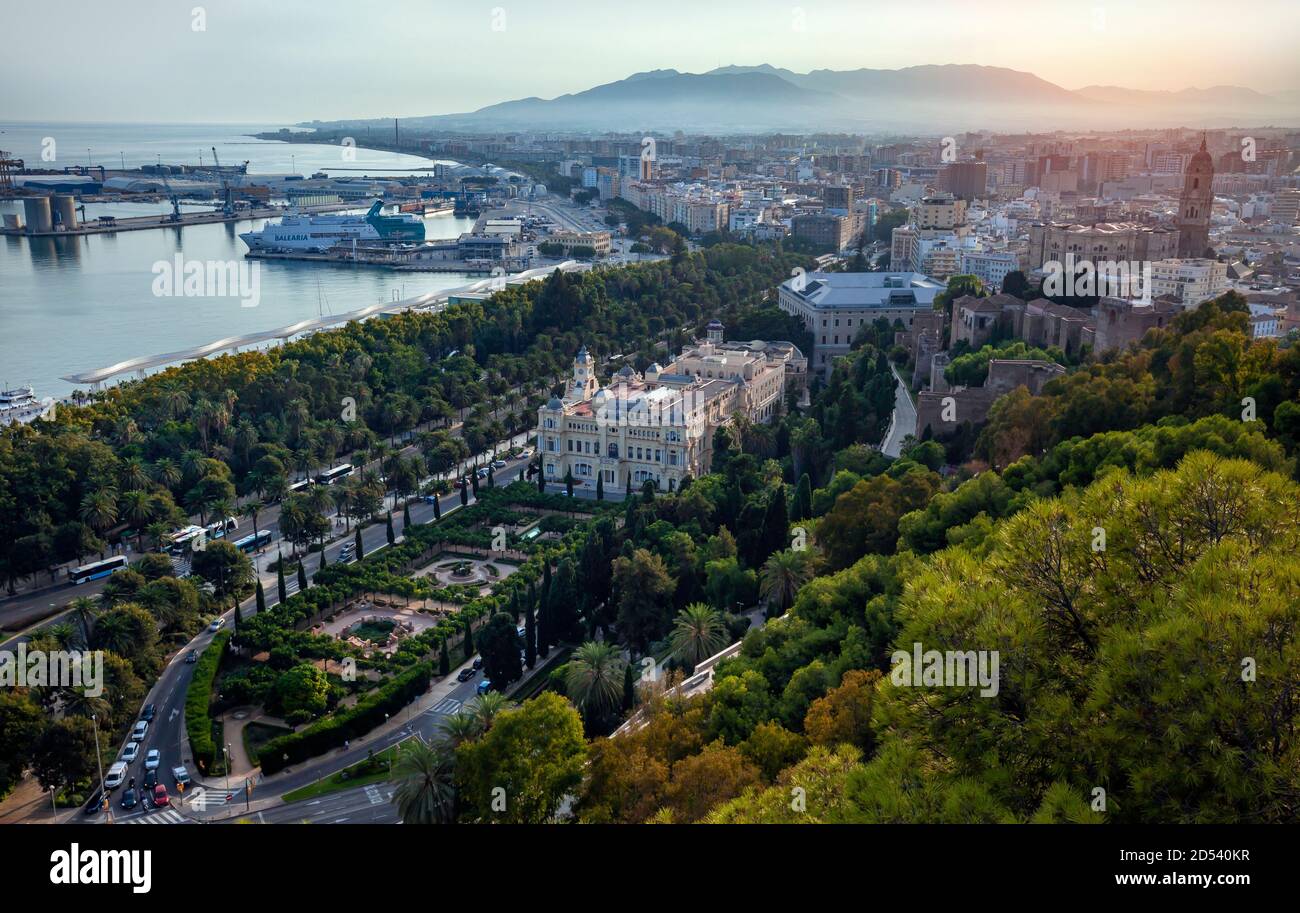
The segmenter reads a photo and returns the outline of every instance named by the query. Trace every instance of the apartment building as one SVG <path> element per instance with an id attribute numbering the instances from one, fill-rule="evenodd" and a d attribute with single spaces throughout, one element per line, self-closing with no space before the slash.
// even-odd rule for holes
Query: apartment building
<path id="1" fill-rule="evenodd" d="M 1204 301 L 1222 294 L 1228 287 L 1228 268 L 1226 263 L 1209 259 L 1185 259 L 1171 258 L 1151 263 L 1152 293 L 1154 297 L 1171 297 L 1177 299 L 1184 307 L 1192 308 Z"/>

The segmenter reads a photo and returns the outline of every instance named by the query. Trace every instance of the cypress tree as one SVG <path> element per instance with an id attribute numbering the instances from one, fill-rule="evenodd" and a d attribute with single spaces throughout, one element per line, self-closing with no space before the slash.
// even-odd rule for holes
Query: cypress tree
<path id="1" fill-rule="evenodd" d="M 392 519 L 392 514 L 391 510 L 387 513 L 386 522 L 386 533 L 387 541 L 390 546 L 394 545 L 396 540 Z"/>
<path id="2" fill-rule="evenodd" d="M 323 571 L 327 566 L 327 562 L 326 551 L 323 546 L 320 553 L 320 561 L 318 571 Z"/>
<path id="3" fill-rule="evenodd" d="M 266 611 L 267 607 L 265 594 L 263 586 L 259 578 L 256 585 L 256 602 L 257 612 L 260 614 Z"/>
<path id="4" fill-rule="evenodd" d="M 360 526 L 358 526 L 355 531 L 354 540 L 355 551 L 357 560 L 360 561 L 364 556 L 363 540 Z"/>
<path id="5" fill-rule="evenodd" d="M 571 498 L 573 496 L 574 486 L 574 480 L 571 471 L 566 471 L 565 480 L 566 492 L 567 496 Z"/>
<path id="6" fill-rule="evenodd" d="M 283 560 L 282 553 L 279 553 L 277 561 L 277 576 L 278 598 L 279 603 L 282 604 L 287 600 L 287 590 L 283 564 Z"/>
<path id="7" fill-rule="evenodd" d="M 553 636 L 549 607 L 552 584 L 550 563 L 548 559 L 544 563 L 543 580 L 538 603 L 538 626 L 537 645 L 539 655 L 545 659 L 548 655 Z"/>
<path id="8" fill-rule="evenodd" d="M 471 484 L 474 496 L 477 499 L 479 495 L 479 486 L 477 468 L 475 471 L 471 473 L 470 480 L 471 478 Z"/>
<path id="9" fill-rule="evenodd" d="M 494 488 L 495 486 L 494 473 L 493 468 L 489 464 L 487 479 L 487 483 L 489 488 Z"/>
<path id="10" fill-rule="evenodd" d="M 632 667 L 630 662 L 625 665 L 622 700 L 622 710 L 626 713 L 631 711 L 635 705 L 635 686 Z"/>
<path id="11" fill-rule="evenodd" d="M 472 620 L 466 619 L 465 632 L 463 642 L 464 657 L 468 660 L 473 658 L 475 651 L 472 632 Z"/>
<path id="12" fill-rule="evenodd" d="M 603 470 L 598 476 L 596 490 L 596 501 L 604 501 Z"/>
<path id="13" fill-rule="evenodd" d="M 801 476 L 797 485 L 790 513 L 791 519 L 799 520 L 808 518 L 811 513 L 811 502 L 812 492 L 810 476 L 805 472 Z"/>
<path id="14" fill-rule="evenodd" d="M 305 567 L 305 560 L 299 560 L 297 572 L 299 590 L 300 592 L 305 591 L 308 587 L 308 582 Z"/>
<path id="15" fill-rule="evenodd" d="M 441 519 L 440 498 L 435 494 L 433 503 L 434 511 L 434 516 L 435 522 Z"/>
<path id="16" fill-rule="evenodd" d="M 404 503 L 403 508 L 403 516 L 404 532 L 411 524 L 411 517 L 409 509 L 409 501 Z"/>
<path id="17" fill-rule="evenodd" d="M 530 591 L 526 599 L 525 612 L 525 664 L 528 669 L 534 668 L 537 657 L 537 637 L 534 598 L 530 584 Z"/>
<path id="18" fill-rule="evenodd" d="M 468 488 L 462 479 L 459 484 L 460 492 L 460 500 L 462 507 L 467 505 L 469 497 L 468 492 Z"/>
<path id="19" fill-rule="evenodd" d="M 448 675 L 450 671 L 450 660 L 445 637 L 441 643 L 440 647 L 439 664 L 439 675 L 444 677 Z"/>
<path id="20" fill-rule="evenodd" d="M 539 492 L 545 493 L 546 488 L 545 475 L 544 477 L 543 467 L 539 459 L 538 470 L 538 478 L 537 483 Z"/>
<path id="21" fill-rule="evenodd" d="M 238 633 L 242 625 L 242 613 L 236 596 L 234 608 L 234 614 L 233 619 L 234 623 L 233 627 L 235 633 Z"/>

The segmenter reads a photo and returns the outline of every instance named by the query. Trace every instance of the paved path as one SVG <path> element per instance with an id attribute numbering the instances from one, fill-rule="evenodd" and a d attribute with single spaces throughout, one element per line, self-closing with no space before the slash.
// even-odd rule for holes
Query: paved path
<path id="1" fill-rule="evenodd" d="M 896 457 L 900 455 L 903 442 L 907 436 L 916 434 L 917 414 L 909 390 L 892 363 L 890 368 L 896 379 L 895 406 L 888 432 L 882 444 L 882 452 L 891 457 Z"/>

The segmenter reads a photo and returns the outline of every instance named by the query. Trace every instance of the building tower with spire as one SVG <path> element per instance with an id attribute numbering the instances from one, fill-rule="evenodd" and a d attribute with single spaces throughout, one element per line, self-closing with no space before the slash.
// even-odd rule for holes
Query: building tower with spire
<path id="1" fill-rule="evenodd" d="M 1203 135 L 1199 151 L 1193 155 L 1185 172 L 1178 219 L 1179 235 L 1178 257 L 1183 258 L 1203 258 L 1209 246 L 1209 224 L 1213 200 L 1212 186 L 1214 174 L 1213 160 L 1206 147 L 1206 141 Z"/>
<path id="2" fill-rule="evenodd" d="M 598 385 L 594 369 L 594 360 L 584 344 L 575 357 L 573 365 L 573 373 L 569 388 L 564 399 L 569 402 L 578 402 L 589 399 L 597 392 Z"/>

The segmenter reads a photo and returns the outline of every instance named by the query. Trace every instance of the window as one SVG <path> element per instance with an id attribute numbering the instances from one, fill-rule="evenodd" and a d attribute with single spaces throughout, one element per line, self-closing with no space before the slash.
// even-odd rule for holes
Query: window
<path id="1" fill-rule="evenodd" d="M 608 456 L 611 458 L 618 458 L 618 443 L 611 442 L 608 446 Z"/>

